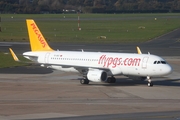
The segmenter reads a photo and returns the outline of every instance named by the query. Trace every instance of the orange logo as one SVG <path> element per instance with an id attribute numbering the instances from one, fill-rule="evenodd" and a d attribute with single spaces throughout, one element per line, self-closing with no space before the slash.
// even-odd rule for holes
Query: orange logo
<path id="1" fill-rule="evenodd" d="M 37 36 L 39 41 L 42 45 L 43 49 L 44 48 L 46 47 L 46 43 L 42 36 L 40 32 L 34 23 L 31 24 L 32 28 Z"/>

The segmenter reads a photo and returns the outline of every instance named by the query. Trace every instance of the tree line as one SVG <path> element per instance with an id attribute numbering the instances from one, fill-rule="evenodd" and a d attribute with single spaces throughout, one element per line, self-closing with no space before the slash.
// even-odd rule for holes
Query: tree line
<path id="1" fill-rule="evenodd" d="M 176 12 L 180 12 L 180 0 L 0 0 L 0 13 L 18 13 L 29 14 L 50 13 L 74 13 L 78 12 L 87 13 L 159 13 Z"/>

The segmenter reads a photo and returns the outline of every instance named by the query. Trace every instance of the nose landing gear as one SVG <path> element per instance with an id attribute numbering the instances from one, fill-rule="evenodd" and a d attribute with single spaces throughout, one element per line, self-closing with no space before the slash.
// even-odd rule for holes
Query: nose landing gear
<path id="1" fill-rule="evenodd" d="M 147 75 L 148 85 L 147 83 L 148 87 L 152 87 L 153 85 L 153 84 L 150 77 L 148 76 Z"/>

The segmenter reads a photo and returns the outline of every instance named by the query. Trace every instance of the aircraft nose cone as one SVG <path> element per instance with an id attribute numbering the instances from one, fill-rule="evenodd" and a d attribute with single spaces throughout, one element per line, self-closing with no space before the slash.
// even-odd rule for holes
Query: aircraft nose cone
<path id="1" fill-rule="evenodd" d="M 165 70 L 165 74 L 167 75 L 171 73 L 172 73 L 172 67 L 169 65 L 168 65 Z"/>

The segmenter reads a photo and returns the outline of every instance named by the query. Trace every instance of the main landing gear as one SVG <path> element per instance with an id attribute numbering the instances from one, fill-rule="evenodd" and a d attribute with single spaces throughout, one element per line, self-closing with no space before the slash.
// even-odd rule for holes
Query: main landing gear
<path id="1" fill-rule="evenodd" d="M 115 83 L 116 82 L 116 78 L 113 76 L 109 77 L 108 77 L 106 81 L 108 83 Z M 86 77 L 82 79 L 80 81 L 81 84 L 89 84 L 89 81 Z"/>
<path id="2" fill-rule="evenodd" d="M 89 84 L 89 80 L 86 78 L 84 78 L 80 80 L 80 83 L 83 84 Z"/>
<path id="3" fill-rule="evenodd" d="M 107 78 L 107 83 L 115 83 L 116 82 L 116 78 L 113 76 Z"/>
<path id="4" fill-rule="evenodd" d="M 148 83 L 148 87 L 152 87 L 153 85 L 153 84 L 150 77 L 148 75 L 147 77 Z"/>

